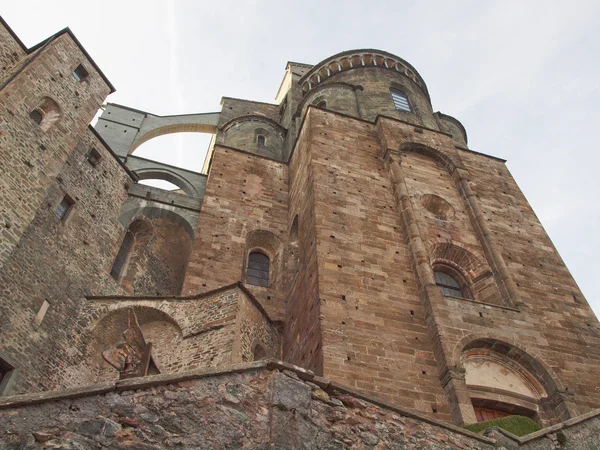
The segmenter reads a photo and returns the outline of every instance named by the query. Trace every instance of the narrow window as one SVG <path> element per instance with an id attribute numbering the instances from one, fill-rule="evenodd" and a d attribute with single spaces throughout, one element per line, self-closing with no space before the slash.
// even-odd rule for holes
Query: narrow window
<path id="1" fill-rule="evenodd" d="M 263 346 L 259 344 L 256 344 L 253 350 L 253 360 L 256 361 L 264 359 L 268 358 L 267 357 L 267 353 Z"/>
<path id="2" fill-rule="evenodd" d="M 436 271 L 435 270 L 434 275 L 436 285 L 440 287 L 444 296 L 458 297 L 462 299 L 463 295 L 459 282 L 453 277 L 444 272 Z"/>
<path id="3" fill-rule="evenodd" d="M 74 205 L 74 201 L 67 195 L 65 195 L 57 207 L 55 211 L 55 215 L 60 219 L 64 221 L 68 216 L 73 205 Z"/>
<path id="4" fill-rule="evenodd" d="M 76 80 L 80 82 L 85 80 L 89 75 L 88 71 L 81 64 L 77 66 L 73 72 L 73 76 L 74 76 Z"/>
<path id="5" fill-rule="evenodd" d="M 8 390 L 8 386 L 10 378 L 14 374 L 15 368 L 10 364 L 6 361 L 0 357 L 0 395 L 6 394 Z"/>
<path id="6" fill-rule="evenodd" d="M 134 241 L 133 234 L 129 231 L 127 231 L 116 258 L 111 269 L 110 275 L 115 279 L 118 279 L 125 265 L 128 256 Z"/>
<path id="7" fill-rule="evenodd" d="M 406 111 L 410 112 L 411 111 L 407 95 L 403 91 L 396 89 L 390 89 L 390 90 L 393 101 L 396 109 L 399 110 Z"/>
<path id="8" fill-rule="evenodd" d="M 324 99 L 323 101 L 320 101 L 316 106 L 320 108 L 326 109 L 327 105 L 327 103 Z"/>
<path id="9" fill-rule="evenodd" d="M 270 262 L 269 257 L 259 252 L 251 252 L 248 259 L 247 278 L 247 283 L 254 285 L 268 287 L 269 275 L 269 268 Z"/>
<path id="10" fill-rule="evenodd" d="M 260 148 L 265 147 L 266 143 L 266 139 L 264 135 L 259 135 L 261 134 L 257 135 L 257 147 Z"/>
<path id="11" fill-rule="evenodd" d="M 91 149 L 88 155 L 87 161 L 93 166 L 97 166 L 100 161 L 101 157 L 101 154 L 95 149 Z"/>
<path id="12" fill-rule="evenodd" d="M 32 120 L 37 124 L 40 125 L 43 119 L 43 115 L 42 114 L 39 110 L 35 109 L 31 111 L 29 115 Z"/>

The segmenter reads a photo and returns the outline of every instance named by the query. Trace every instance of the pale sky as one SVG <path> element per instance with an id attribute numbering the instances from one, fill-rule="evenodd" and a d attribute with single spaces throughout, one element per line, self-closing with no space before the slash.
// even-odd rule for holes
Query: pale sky
<path id="1" fill-rule="evenodd" d="M 357 48 L 377 48 L 403 57 L 417 69 L 428 85 L 434 108 L 459 119 L 467 128 L 470 149 L 507 159 L 508 166 L 596 313 L 600 314 L 600 264 L 593 256 L 600 253 L 600 239 L 595 231 L 600 223 L 598 145 L 595 134 L 600 120 L 600 4 L 599 0 L 543 1 L 514 0 L 492 1 L 313 1 L 188 1 L 166 0 L 84 2 L 62 0 L 3 3 L 0 13 L 28 47 L 33 45 L 68 25 L 118 90 L 106 100 L 161 115 L 219 111 L 222 95 L 273 103 L 287 60 L 314 64 L 337 52 Z M 172 135 L 151 140 L 137 150 L 135 154 L 200 171 L 209 137 Z"/>

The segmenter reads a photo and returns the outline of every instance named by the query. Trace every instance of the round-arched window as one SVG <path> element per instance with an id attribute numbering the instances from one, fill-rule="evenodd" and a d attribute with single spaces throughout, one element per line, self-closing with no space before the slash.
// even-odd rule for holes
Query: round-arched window
<path id="1" fill-rule="evenodd" d="M 247 275 L 246 279 L 248 284 L 267 287 L 269 282 L 269 271 L 270 261 L 268 256 L 258 251 L 255 251 L 250 253 L 248 258 Z"/>
<path id="2" fill-rule="evenodd" d="M 434 269 L 434 277 L 436 285 L 440 288 L 444 296 L 463 298 L 470 298 L 468 287 L 464 281 L 454 274 L 450 274 L 448 270 L 444 270 Z"/>

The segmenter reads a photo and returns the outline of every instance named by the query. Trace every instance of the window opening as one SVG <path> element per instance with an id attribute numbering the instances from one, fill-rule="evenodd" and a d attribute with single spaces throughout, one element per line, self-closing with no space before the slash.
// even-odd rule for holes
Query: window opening
<path id="1" fill-rule="evenodd" d="M 114 279 L 118 279 L 122 271 L 131 248 L 134 240 L 133 235 L 130 231 L 127 231 L 116 258 L 113 264 L 110 274 Z"/>
<path id="2" fill-rule="evenodd" d="M 324 101 L 321 101 L 316 105 L 317 107 L 326 109 L 327 105 L 327 104 L 326 100 L 322 100 Z"/>
<path id="3" fill-rule="evenodd" d="M 410 112 L 411 111 L 407 95 L 403 91 L 396 89 L 390 89 L 390 90 L 393 101 L 396 109 Z"/>
<path id="4" fill-rule="evenodd" d="M 67 217 L 71 209 L 74 204 L 74 201 L 67 195 L 65 195 L 58 206 L 57 207 L 55 211 L 55 215 L 60 219 L 64 221 Z"/>
<path id="5" fill-rule="evenodd" d="M 37 124 L 40 125 L 43 119 L 43 115 L 42 114 L 39 110 L 35 109 L 31 111 L 29 115 L 32 120 Z"/>
<path id="6" fill-rule="evenodd" d="M 265 147 L 266 143 L 266 139 L 264 135 L 257 135 L 257 145 L 259 148 L 264 147 Z"/>
<path id="7" fill-rule="evenodd" d="M 269 275 L 269 268 L 270 262 L 269 257 L 259 252 L 251 252 L 248 259 L 247 278 L 247 283 L 254 285 L 268 287 Z"/>
<path id="8" fill-rule="evenodd" d="M 91 149 L 88 155 L 88 161 L 91 165 L 95 167 L 99 164 L 101 158 L 101 154 L 95 149 Z"/>
<path id="9" fill-rule="evenodd" d="M 453 277 L 443 272 L 435 271 L 434 274 L 436 285 L 440 287 L 444 296 L 449 296 L 462 298 L 463 294 L 459 282 Z"/>
<path id="10" fill-rule="evenodd" d="M 89 75 L 88 71 L 81 64 L 77 66 L 73 72 L 73 76 L 74 76 L 76 80 L 80 82 L 86 79 Z"/>
<path id="11" fill-rule="evenodd" d="M 0 357 L 0 396 L 7 391 L 9 380 L 16 369 L 10 364 L 6 361 Z"/>

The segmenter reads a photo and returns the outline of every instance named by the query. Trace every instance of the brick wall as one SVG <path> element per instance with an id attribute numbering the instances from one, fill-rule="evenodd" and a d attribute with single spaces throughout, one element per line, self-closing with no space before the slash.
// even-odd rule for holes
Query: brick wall
<path id="1" fill-rule="evenodd" d="M 0 18 L 0 85 L 8 79 L 26 58 L 27 54 L 20 44 L 17 38 L 10 32 L 7 24 Z"/>
<path id="2" fill-rule="evenodd" d="M 324 376 L 428 414 L 435 408 L 439 418 L 448 419 L 448 409 L 438 380 L 436 364 L 426 328 L 426 318 L 417 295 L 415 277 L 395 203 L 392 186 L 386 168 L 378 157 L 379 143 L 374 127 L 369 123 L 353 120 L 323 111 L 310 110 L 312 135 L 310 141 L 315 188 L 315 210 L 319 267 L 319 291 L 324 361 Z"/>
<path id="3" fill-rule="evenodd" d="M 0 271 L 0 296 L 4 299 L 0 304 L 0 349 L 16 363 L 17 381 L 12 392 L 45 390 L 78 382 L 76 373 L 69 372 L 67 366 L 78 364 L 80 360 L 79 337 L 87 327 L 88 321 L 79 316 L 83 296 L 93 294 L 123 293 L 109 274 L 120 240 L 123 228 L 117 219 L 121 208 L 127 197 L 125 183 L 131 181 L 122 168 L 97 139 L 91 131 L 87 131 L 49 187 L 42 204 Z M 66 192 L 76 203 L 64 222 L 55 215 L 55 209 Z M 32 322 L 45 300 L 50 306 L 40 326 Z M 98 165 L 93 167 L 87 159 L 90 148 L 95 148 L 102 156 Z"/>
<path id="4" fill-rule="evenodd" d="M 4 150 L 0 156 L 0 191 L 7 194 L 0 199 L 0 209 L 2 216 L 3 226 L 0 236 L 0 265 L 4 263 L 27 228 L 43 201 L 47 190 L 54 182 L 69 155 L 85 132 L 90 121 L 110 89 L 68 34 L 62 34 L 46 45 L 18 74 L 0 93 L 0 122 L 4 131 L 0 134 L 0 147 Z M 29 113 L 42 102 L 44 97 L 51 97 L 60 109 L 60 119 L 46 132 L 29 117 Z M 73 77 L 72 71 L 80 62 L 85 65 L 90 74 L 86 81 L 80 82 Z"/>
<path id="5" fill-rule="evenodd" d="M 197 232 L 185 278 L 182 293 L 188 295 L 203 292 L 242 280 L 246 247 L 246 239 L 249 233 L 256 230 L 263 230 L 271 233 L 278 239 L 284 239 L 287 234 L 287 171 L 287 165 L 222 147 L 216 145 L 208 180 Z M 273 319 L 279 320 L 283 319 L 285 308 L 285 292 L 281 283 L 269 288 L 249 287 Z"/>

